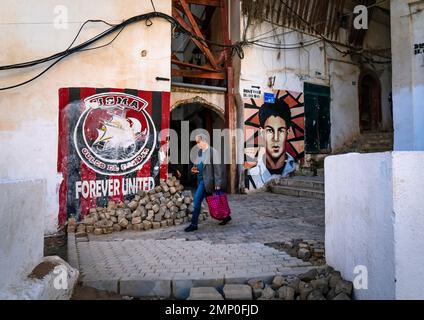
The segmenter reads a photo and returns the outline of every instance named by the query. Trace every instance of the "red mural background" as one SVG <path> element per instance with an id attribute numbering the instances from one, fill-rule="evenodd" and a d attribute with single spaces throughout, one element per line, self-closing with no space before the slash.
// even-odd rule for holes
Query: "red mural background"
<path id="1" fill-rule="evenodd" d="M 60 88 L 59 93 L 59 121 L 57 170 L 63 177 L 59 192 L 59 224 L 63 225 L 71 215 L 78 219 L 86 215 L 90 208 L 106 206 L 109 200 L 122 201 L 132 197 L 140 188 L 149 189 L 158 184 L 160 179 L 165 179 L 167 174 L 167 165 L 159 157 L 159 151 L 165 143 L 166 134 L 160 137 L 159 133 L 169 129 L 170 106 L 170 93 L 129 89 L 95 88 Z M 136 111 L 127 107 L 122 107 L 123 117 L 123 123 L 128 124 L 128 128 L 133 127 L 133 121 L 139 122 L 138 127 L 146 128 L 149 123 L 143 119 L 149 119 L 150 129 L 142 132 L 149 132 L 145 138 L 150 144 L 142 165 L 134 165 L 133 169 L 115 175 L 101 170 L 95 170 L 94 161 L 90 162 L 81 155 L 78 149 L 77 137 L 80 133 L 78 126 L 86 113 L 87 115 L 84 124 L 87 123 L 84 139 L 91 142 L 97 137 L 96 130 L 101 134 L 105 127 L 105 112 L 86 112 L 89 107 L 86 102 L 93 96 L 102 95 L 112 97 L 120 95 L 130 101 L 134 100 L 143 101 L 143 114 L 138 115 Z M 91 149 L 87 147 L 82 150 Z"/>

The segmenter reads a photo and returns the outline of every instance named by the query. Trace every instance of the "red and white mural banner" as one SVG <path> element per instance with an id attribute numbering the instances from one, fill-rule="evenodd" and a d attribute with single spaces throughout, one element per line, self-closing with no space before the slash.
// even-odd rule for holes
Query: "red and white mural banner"
<path id="1" fill-rule="evenodd" d="M 59 224 L 64 224 L 69 216 L 80 218 L 87 214 L 89 208 L 106 206 L 109 200 L 120 201 L 130 198 L 140 190 L 151 190 L 162 179 L 166 178 L 167 166 L 159 156 L 160 149 L 166 142 L 166 135 L 162 135 L 162 140 L 160 133 L 169 129 L 170 103 L 170 92 L 143 91 L 131 89 L 60 88 L 59 95 L 58 172 L 63 174 L 59 195 Z"/>

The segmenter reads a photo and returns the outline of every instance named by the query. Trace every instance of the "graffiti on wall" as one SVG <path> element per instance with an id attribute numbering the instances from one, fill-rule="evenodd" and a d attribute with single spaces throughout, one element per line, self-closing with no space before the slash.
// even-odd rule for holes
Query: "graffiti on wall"
<path id="1" fill-rule="evenodd" d="M 303 93 L 281 90 L 277 90 L 271 93 L 265 93 L 258 98 L 244 99 L 245 141 L 245 161 L 244 165 L 245 171 L 245 186 L 246 190 L 257 189 L 263 187 L 266 182 L 275 177 L 287 176 L 291 173 L 296 170 L 296 166 L 304 161 L 304 98 Z"/>
<path id="2" fill-rule="evenodd" d="M 87 214 L 89 208 L 106 206 L 109 200 L 122 201 L 130 198 L 140 190 L 150 190 L 162 179 L 166 178 L 167 166 L 159 157 L 159 152 L 164 142 L 159 137 L 160 132 L 169 128 L 169 93 L 122 89 L 70 88 L 60 88 L 59 93 L 58 171 L 63 177 L 59 193 L 59 224 L 63 224 L 69 216 L 81 217 Z"/>

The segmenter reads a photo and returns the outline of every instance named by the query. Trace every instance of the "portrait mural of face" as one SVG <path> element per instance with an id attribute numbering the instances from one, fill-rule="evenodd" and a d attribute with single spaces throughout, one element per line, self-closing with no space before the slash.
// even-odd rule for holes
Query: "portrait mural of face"
<path id="1" fill-rule="evenodd" d="M 256 99 L 251 99 L 245 103 L 245 178 L 246 176 L 245 186 L 247 190 L 261 188 L 266 182 L 275 177 L 284 177 L 296 170 L 296 165 L 302 162 L 304 157 L 304 113 L 303 94 L 294 92 L 282 91 L 275 91 L 273 101 L 263 102 L 264 98 Z"/>

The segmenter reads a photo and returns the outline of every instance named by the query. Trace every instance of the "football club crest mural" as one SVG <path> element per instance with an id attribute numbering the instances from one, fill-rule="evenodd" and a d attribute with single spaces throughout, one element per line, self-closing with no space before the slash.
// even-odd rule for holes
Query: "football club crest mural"
<path id="1" fill-rule="evenodd" d="M 59 119 L 58 172 L 63 175 L 59 196 L 59 223 L 63 224 L 69 216 L 81 217 L 85 215 L 91 207 L 106 206 L 109 200 L 123 201 L 135 194 L 140 190 L 150 190 L 162 179 L 166 179 L 167 169 L 166 163 L 160 163 L 159 150 L 166 141 L 159 141 L 159 133 L 169 128 L 169 111 L 170 97 L 168 92 L 156 92 L 127 89 L 63 88 L 59 92 Z"/>
<path id="2" fill-rule="evenodd" d="M 304 161 L 304 130 L 305 126 L 304 117 L 304 97 L 302 93 L 280 90 L 259 95 L 255 97 L 244 97 L 245 141 L 245 186 L 246 190 L 252 190 L 260 188 L 273 177 L 287 176 L 295 170 L 297 165 Z"/>

